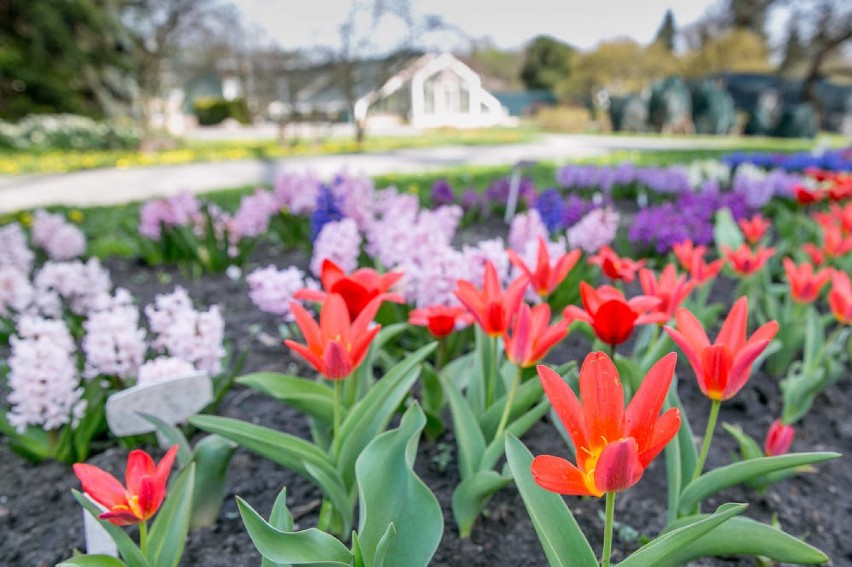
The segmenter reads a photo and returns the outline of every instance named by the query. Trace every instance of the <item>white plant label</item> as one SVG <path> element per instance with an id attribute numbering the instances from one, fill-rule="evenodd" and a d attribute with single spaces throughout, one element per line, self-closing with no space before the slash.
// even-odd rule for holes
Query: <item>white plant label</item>
<path id="1" fill-rule="evenodd" d="M 97 554 L 106 555 L 113 557 L 118 557 L 118 551 L 116 545 L 108 533 L 94 517 L 83 509 L 83 517 L 86 552 L 91 555 Z"/>
<path id="2" fill-rule="evenodd" d="M 188 417 L 196 414 L 213 401 L 213 390 L 211 378 L 203 373 L 141 386 L 135 386 L 110 395 L 106 403 L 106 419 L 112 433 L 119 437 L 142 434 L 157 430 L 154 425 L 138 414 L 147 414 L 155 416 L 170 424 L 184 423 Z"/>

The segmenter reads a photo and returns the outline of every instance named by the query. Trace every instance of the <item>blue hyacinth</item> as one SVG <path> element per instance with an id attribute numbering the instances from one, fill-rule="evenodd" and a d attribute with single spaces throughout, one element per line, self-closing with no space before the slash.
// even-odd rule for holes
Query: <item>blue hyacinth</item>
<path id="1" fill-rule="evenodd" d="M 553 234 L 562 230 L 565 228 L 565 221 L 566 205 L 558 191 L 552 188 L 544 191 L 536 198 L 534 207 L 538 212 L 549 233 Z"/>
<path id="2" fill-rule="evenodd" d="M 316 208 L 310 220 L 311 232 L 311 241 L 315 241 L 322 228 L 329 222 L 338 221 L 343 219 L 343 214 L 341 210 L 336 197 L 328 185 L 322 185 L 318 193 L 316 203 Z"/>

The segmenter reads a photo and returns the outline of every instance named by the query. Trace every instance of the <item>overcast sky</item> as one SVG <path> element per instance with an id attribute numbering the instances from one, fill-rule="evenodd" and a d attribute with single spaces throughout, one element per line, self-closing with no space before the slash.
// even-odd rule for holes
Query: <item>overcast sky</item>
<path id="1" fill-rule="evenodd" d="M 412 0 L 416 14 L 440 15 L 446 23 L 456 26 L 472 39 L 492 38 L 496 45 L 505 48 L 517 48 L 538 34 L 549 34 L 584 50 L 602 40 L 626 35 L 644 44 L 652 39 L 661 22 L 666 9 L 672 7 L 678 27 L 690 23 L 699 18 L 715 0 L 434 0 Z M 351 0 L 233 0 L 249 20 L 259 24 L 286 49 L 317 45 L 337 45 L 339 25 L 345 20 Z M 377 35 L 380 42 L 386 34 L 388 45 L 393 44 L 395 31 L 390 23 Z"/>

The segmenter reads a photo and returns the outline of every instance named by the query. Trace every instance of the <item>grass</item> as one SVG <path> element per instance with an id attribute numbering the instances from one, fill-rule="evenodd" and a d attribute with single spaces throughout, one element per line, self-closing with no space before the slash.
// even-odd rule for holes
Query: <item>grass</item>
<path id="1" fill-rule="evenodd" d="M 122 168 L 181 164 L 199 162 L 245 160 L 249 159 L 272 160 L 284 157 L 297 156 L 389 151 L 398 149 L 447 145 L 484 145 L 518 143 L 531 140 L 537 133 L 531 128 L 493 128 L 468 130 L 438 129 L 429 131 L 417 136 L 383 136 L 368 137 L 360 150 L 351 139 L 336 138 L 315 142 L 308 140 L 294 140 L 291 144 L 283 145 L 273 140 L 184 141 L 173 148 L 153 152 L 125 151 L 51 151 L 40 153 L 13 151 L 0 151 L 0 175 L 8 175 L 34 173 L 61 173 L 90 169 L 111 167 Z"/>

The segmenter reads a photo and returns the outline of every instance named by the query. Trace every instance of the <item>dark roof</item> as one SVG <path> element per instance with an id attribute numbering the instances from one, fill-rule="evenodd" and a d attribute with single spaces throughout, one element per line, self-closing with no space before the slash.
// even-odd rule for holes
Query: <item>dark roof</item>
<path id="1" fill-rule="evenodd" d="M 508 111 L 511 116 L 519 116 L 525 114 L 532 106 L 549 105 L 553 105 L 558 102 L 552 91 L 544 89 L 534 89 L 536 90 L 514 91 L 497 91 L 491 92 L 495 97 Z"/>

